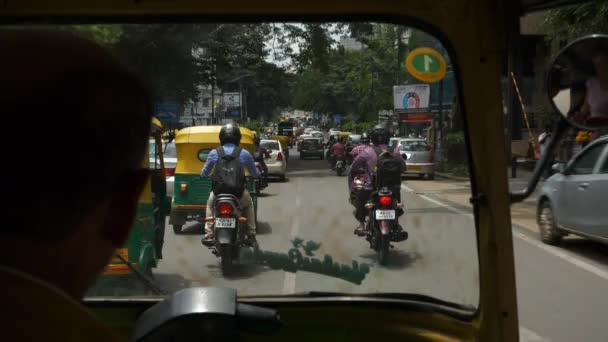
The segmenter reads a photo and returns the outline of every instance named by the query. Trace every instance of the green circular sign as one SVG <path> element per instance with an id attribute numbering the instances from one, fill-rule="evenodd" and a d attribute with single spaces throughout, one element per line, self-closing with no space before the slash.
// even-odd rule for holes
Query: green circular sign
<path id="1" fill-rule="evenodd" d="M 405 63 L 406 69 L 417 79 L 429 83 L 433 83 L 441 80 L 445 76 L 447 67 L 446 62 L 442 55 L 434 49 L 423 47 L 414 49 L 406 58 Z"/>

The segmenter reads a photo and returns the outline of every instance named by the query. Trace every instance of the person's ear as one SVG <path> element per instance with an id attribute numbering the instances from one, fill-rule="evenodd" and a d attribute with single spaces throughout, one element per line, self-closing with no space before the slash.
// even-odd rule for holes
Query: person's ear
<path id="1" fill-rule="evenodd" d="M 107 213 L 102 230 L 102 235 L 112 243 L 117 248 L 121 246 L 126 240 L 133 225 L 134 219 L 137 212 L 139 198 L 148 181 L 149 175 L 149 170 L 145 169 L 141 169 L 126 174 L 121 177 L 116 187 L 111 195 Z"/>

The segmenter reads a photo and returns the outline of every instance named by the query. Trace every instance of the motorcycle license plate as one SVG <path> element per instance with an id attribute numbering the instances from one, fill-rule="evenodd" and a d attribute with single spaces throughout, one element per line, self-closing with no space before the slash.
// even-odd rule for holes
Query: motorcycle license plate
<path id="1" fill-rule="evenodd" d="M 394 220 L 396 216 L 395 211 L 396 210 L 375 210 L 376 220 Z"/>
<path id="2" fill-rule="evenodd" d="M 215 227 L 218 228 L 235 228 L 236 226 L 236 219 L 234 218 L 216 218 L 215 221 Z"/>

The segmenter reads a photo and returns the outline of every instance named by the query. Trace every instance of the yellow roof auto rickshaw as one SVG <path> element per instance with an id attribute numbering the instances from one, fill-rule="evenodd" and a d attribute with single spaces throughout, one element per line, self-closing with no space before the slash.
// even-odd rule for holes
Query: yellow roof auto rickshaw
<path id="1" fill-rule="evenodd" d="M 352 133 L 350 132 L 339 132 L 338 135 L 340 142 L 345 143 L 347 142 L 348 138 Z"/>
<path id="2" fill-rule="evenodd" d="M 223 126 L 194 126 L 180 130 L 175 139 L 177 154 L 177 165 L 175 170 L 174 187 L 174 193 L 169 224 L 173 225 L 173 230 L 175 234 L 181 233 L 183 225 L 190 221 L 196 221 L 205 215 L 207 200 L 211 191 L 211 182 L 209 178 L 201 178 L 200 175 L 208 155 L 212 150 L 220 146 L 219 133 Z M 240 127 L 242 138 L 239 146 L 253 154 L 254 150 L 254 132 L 244 127 Z M 247 186 L 252 196 L 255 208 L 257 208 L 257 197 L 253 191 L 253 182 L 249 181 Z"/>
<path id="3" fill-rule="evenodd" d="M 389 61 L 401 72 L 394 83 L 383 85 L 384 96 L 391 97 L 389 86 L 414 83 L 442 85 L 443 72 L 452 72 L 457 87 L 453 95 L 462 110 L 458 115 L 463 118 L 462 142 L 471 186 L 451 198 L 464 198 L 465 204 L 454 206 L 438 201 L 435 190 L 416 201 L 417 226 L 425 222 L 419 218 L 423 205 L 429 205 L 433 216 L 450 215 L 430 229 L 434 234 L 424 246 L 444 250 L 453 245 L 476 255 L 455 267 L 458 276 L 451 277 L 449 264 L 433 271 L 431 264 L 453 258 L 457 253 L 441 259 L 436 255 L 421 257 L 423 239 L 418 239 L 418 247 L 404 251 L 389 271 L 355 264 L 342 268 L 327 254 L 325 260 L 309 258 L 304 254 L 320 248 L 330 254 L 332 246 L 324 241 L 322 246 L 302 241 L 297 236 L 325 222 L 332 230 L 323 236 L 342 254 L 348 253 L 345 231 L 336 230 L 343 219 L 328 206 L 330 193 L 323 188 L 332 181 L 319 173 L 306 174 L 283 188 L 284 207 L 269 208 L 273 220 L 288 216 L 289 224 L 276 225 L 271 239 L 289 241 L 295 246 L 288 254 L 256 252 L 255 258 L 273 260 L 269 267 L 242 274 L 236 279 L 219 279 L 213 271 L 195 279 L 192 286 L 182 275 L 206 268 L 189 252 L 201 246 L 182 236 L 171 260 L 186 272 L 174 276 L 181 297 L 189 286 L 251 287 L 261 283 L 263 291 L 229 296 L 223 298 L 217 289 L 196 290 L 211 293 L 229 304 L 229 310 L 213 311 L 226 319 L 223 329 L 232 331 L 247 327 L 238 323 L 254 311 L 254 305 L 267 309 L 255 317 L 275 318 L 274 309 L 281 313 L 282 328 L 261 331 L 268 336 L 255 336 L 261 329 L 248 332 L 242 339 L 272 341 L 363 341 L 380 340 L 444 341 L 517 341 L 521 336 L 527 341 L 547 340 L 523 328 L 524 316 L 536 312 L 537 327 L 558 328 L 540 320 L 545 316 L 557 321 L 580 297 L 558 307 L 558 316 L 549 304 L 562 299 L 557 295 L 520 315 L 517 306 L 536 299 L 530 294 L 518 303 L 516 292 L 529 290 L 523 286 L 516 288 L 514 241 L 518 237 L 520 251 L 536 248 L 537 238 L 517 231 L 510 212 L 512 203 L 523 200 L 529 193 L 510 193 L 506 170 L 509 146 L 504 135 L 522 118 L 512 115 L 505 121 L 502 83 L 510 84 L 508 72 L 524 68 L 521 62 L 524 50 L 539 51 L 523 44 L 520 34 L 520 19 L 527 14 L 575 1 L 565 0 L 486 0 L 318 1 L 292 2 L 272 0 L 241 1 L 237 3 L 217 1 L 120 1 L 35 0 L 31 1 L 4 1 L 0 14 L 5 23 L 32 25 L 66 24 L 136 22 L 140 25 L 181 22 L 258 22 L 266 19 L 281 24 L 299 17 L 307 25 L 325 20 L 387 23 L 403 25 L 383 32 L 370 31 L 366 37 L 380 35 L 402 52 Z M 173 329 L 166 334 L 179 332 L 183 338 L 219 331 L 200 327 L 214 324 L 200 317 L 207 308 L 204 301 L 180 301 L 173 298 L 87 298 L 84 303 L 108 325 L 135 340 L 142 337 L 141 321 L 151 317 Z M 215 136 L 220 129 L 193 127 L 178 133 L 178 168 L 176 172 L 176 196 L 173 209 L 185 215 L 202 215 L 210 185 L 197 178 L 208 152 L 220 144 Z M 334 291 L 324 292 L 330 280 L 311 278 L 312 272 L 297 272 L 294 266 L 281 273 L 280 264 L 300 265 L 334 274 L 357 269 L 356 278 L 366 273 L 375 286 L 369 291 L 341 281 Z M 575 335 L 571 340 L 592 340 L 581 336 L 589 329 L 586 324 L 593 319 L 605 320 L 602 309 L 586 310 L 571 310 L 583 320 L 562 324 Z M 424 39 L 433 36 L 440 41 L 441 51 L 429 48 L 417 51 L 401 46 L 401 38 L 408 36 L 412 28 L 424 31 Z M 419 292 L 432 287 L 443 288 L 456 296 L 473 289 L 475 297 L 471 308 Z M 313 205 L 295 196 L 305 191 L 305 176 L 316 181 L 319 202 L 329 207 L 314 211 L 305 211 Z M 526 279 L 518 272 L 518 281 L 554 294 L 564 278 L 556 277 L 540 286 L 541 275 Z M 577 261 L 575 253 L 541 245 L 542 259 Z M 190 315 L 189 323 L 178 322 L 175 310 L 171 315 L 159 314 L 158 308 L 184 309 L 183 302 L 200 311 Z M 472 236 L 465 245 L 442 239 L 444 228 Z M 371 91 L 380 92 L 378 85 L 374 91 L 374 68 L 362 69 L 356 74 L 371 81 Z M 312 217 L 303 230 L 295 218 L 300 211 Z M 546 271 L 536 266 L 533 253 L 523 263 L 535 272 Z M 594 263 L 583 262 L 575 278 L 582 277 L 585 269 L 595 269 Z M 550 159 L 544 158 L 533 175 L 536 180 Z M 469 276 L 474 282 L 466 283 L 465 265 L 476 268 Z M 193 198 L 178 198 L 182 189 L 193 194 Z M 606 297 L 589 295 L 589 305 Z M 403 292 L 410 283 L 417 287 L 418 292 Z M 444 126 L 438 126 L 437 139 L 443 139 Z M 470 227 L 454 226 L 458 220 L 466 220 Z M 605 269 L 593 275 L 604 280 Z M 443 58 L 451 60 L 449 69 L 442 62 Z M 534 190 L 535 183 L 525 188 L 526 192 Z M 253 326 L 261 328 L 260 320 L 254 320 Z M 410 189 L 408 197 L 416 195 L 416 189 Z M 571 323 L 579 323 L 579 329 L 570 328 Z M 397 74 L 388 68 L 386 74 Z"/>
<path id="4" fill-rule="evenodd" d="M 163 258 L 162 253 L 164 240 L 166 216 L 169 212 L 171 199 L 166 196 L 166 184 L 161 135 L 162 131 L 162 123 L 153 116 L 151 130 L 151 140 L 144 158 L 143 167 L 150 169 L 150 177 L 139 199 L 138 209 L 133 227 L 127 240 L 123 246 L 118 249 L 96 284 L 90 291 L 91 294 L 100 295 L 118 295 L 115 289 L 122 289 L 130 287 L 123 285 L 130 283 L 144 285 L 135 280 L 134 269 L 148 276 L 152 274 L 152 269 L 158 266 L 158 260 Z M 146 294 L 149 289 L 145 286 L 139 286 Z"/>

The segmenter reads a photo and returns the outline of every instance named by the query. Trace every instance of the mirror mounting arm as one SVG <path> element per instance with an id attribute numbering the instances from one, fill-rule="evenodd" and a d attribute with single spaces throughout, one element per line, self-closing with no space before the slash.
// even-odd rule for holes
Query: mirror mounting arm
<path id="1" fill-rule="evenodd" d="M 542 172 L 548 165 L 551 159 L 549 156 L 553 155 L 562 137 L 569 127 L 570 127 L 568 123 L 565 119 L 561 118 L 559 121 L 552 134 L 553 136 L 548 145 L 545 153 L 539 157 L 541 159 L 537 162 L 532 175 L 525 188 L 519 191 L 510 192 L 510 203 L 517 203 L 523 201 L 531 195 L 535 189 L 540 179 Z"/>

